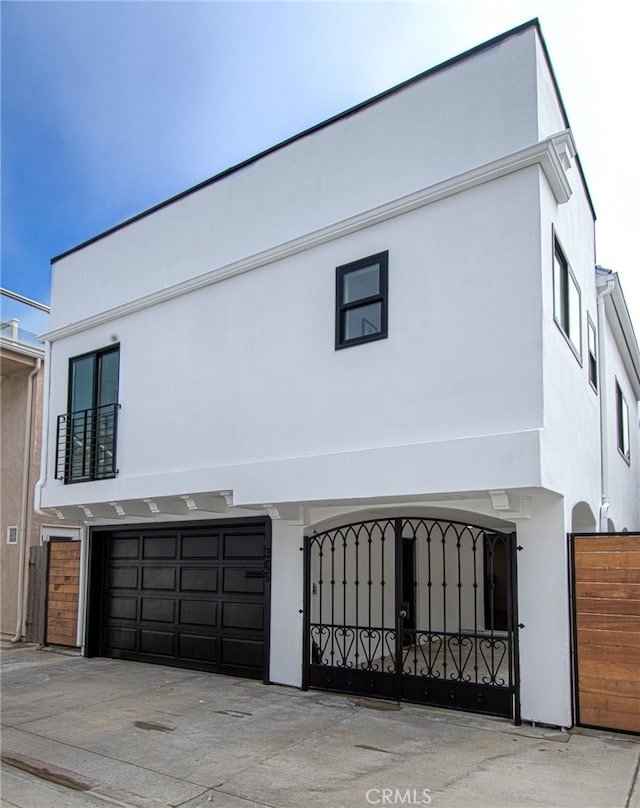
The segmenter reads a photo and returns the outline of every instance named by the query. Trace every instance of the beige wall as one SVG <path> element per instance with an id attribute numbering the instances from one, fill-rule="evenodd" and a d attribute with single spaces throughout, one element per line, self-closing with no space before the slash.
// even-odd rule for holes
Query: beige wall
<path id="1" fill-rule="evenodd" d="M 14 636 L 16 632 L 18 583 L 19 575 L 22 519 L 21 511 L 25 438 L 29 376 L 38 361 L 34 358 L 16 353 L 3 346 L 0 360 L 1 378 L 1 419 L 0 495 L 0 633 Z M 25 593 L 28 570 L 28 547 L 40 543 L 40 527 L 44 524 L 50 524 L 53 520 L 40 518 L 33 510 L 33 494 L 40 468 L 44 368 L 40 368 L 33 382 L 32 421 L 27 519 L 25 528 L 27 543 L 25 559 Z M 18 526 L 18 544 L 7 545 L 7 526 Z"/>

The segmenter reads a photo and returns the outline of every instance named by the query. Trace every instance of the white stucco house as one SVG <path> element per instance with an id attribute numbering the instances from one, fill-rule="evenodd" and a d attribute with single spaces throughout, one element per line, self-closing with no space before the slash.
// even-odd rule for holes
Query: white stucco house
<path id="1" fill-rule="evenodd" d="M 594 210 L 539 25 L 532 20 L 264 152 L 53 259 L 51 329 L 46 338 L 46 435 L 36 506 L 52 517 L 84 523 L 80 629 L 86 654 L 129 658 L 253 676 L 270 682 L 420 702 L 563 726 L 573 724 L 568 533 L 640 530 L 640 354 L 617 275 L 596 265 Z"/>

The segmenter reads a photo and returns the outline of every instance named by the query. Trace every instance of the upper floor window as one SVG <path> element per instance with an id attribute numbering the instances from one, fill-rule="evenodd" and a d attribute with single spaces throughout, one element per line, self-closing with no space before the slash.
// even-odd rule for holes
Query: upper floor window
<path id="1" fill-rule="evenodd" d="M 554 319 L 564 334 L 578 359 L 581 360 L 581 301 L 580 290 L 567 260 L 557 239 L 554 239 L 554 259 L 553 263 L 554 275 Z"/>
<path id="2" fill-rule="evenodd" d="M 336 332 L 335 345 L 336 349 L 387 337 L 388 279 L 388 252 L 385 251 L 336 268 Z"/>
<path id="3" fill-rule="evenodd" d="M 589 380 L 594 389 L 597 391 L 598 385 L 597 349 L 596 331 L 595 326 L 588 316 L 587 324 L 588 346 L 588 368 Z"/>
<path id="4" fill-rule="evenodd" d="M 616 382 L 617 443 L 618 449 L 627 462 L 630 462 L 630 441 L 629 418 L 629 411 L 628 406 L 618 382 Z"/>
<path id="5" fill-rule="evenodd" d="M 68 412 L 58 417 L 57 476 L 67 482 L 77 482 L 115 477 L 119 368 L 119 345 L 70 359 L 69 367 Z"/>

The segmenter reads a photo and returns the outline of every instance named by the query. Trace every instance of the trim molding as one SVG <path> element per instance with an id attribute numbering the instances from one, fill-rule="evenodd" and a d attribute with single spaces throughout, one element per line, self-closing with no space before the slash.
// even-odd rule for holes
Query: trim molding
<path id="1" fill-rule="evenodd" d="M 535 30 L 544 53 L 548 69 L 553 83 L 565 126 L 569 128 L 568 120 L 553 71 L 538 19 L 531 20 L 445 61 L 364 101 L 274 145 L 255 155 L 151 207 L 53 258 L 52 263 L 82 249 L 100 239 L 187 196 L 215 183 L 243 168 L 307 136 L 355 114 L 417 83 L 506 41 L 511 37 L 518 35 L 531 28 Z"/>
<path id="2" fill-rule="evenodd" d="M 573 191 L 565 173 L 570 164 L 567 155 L 575 154 L 575 147 L 570 130 L 565 130 L 528 147 L 381 205 L 260 252 L 160 290 L 46 333 L 40 339 L 54 341 L 70 336 L 209 286 L 231 277 L 245 273 L 378 224 L 441 200 L 535 165 L 541 167 L 558 204 L 567 203 Z"/>

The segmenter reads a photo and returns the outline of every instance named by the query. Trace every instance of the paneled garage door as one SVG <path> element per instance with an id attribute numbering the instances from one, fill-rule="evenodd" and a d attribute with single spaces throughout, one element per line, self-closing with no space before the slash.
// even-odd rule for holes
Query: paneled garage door
<path id="1" fill-rule="evenodd" d="M 93 530 L 92 535 L 92 579 L 94 592 L 90 602 L 90 654 L 167 664 L 258 678 L 267 678 L 270 534 L 268 521 L 261 520 L 165 525 L 151 529 Z"/>

